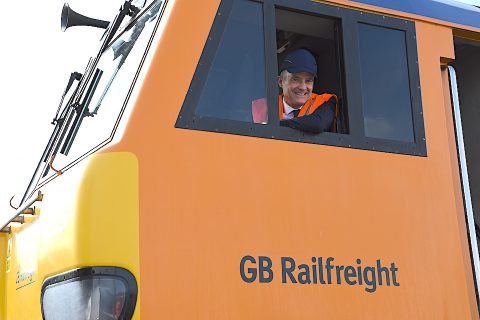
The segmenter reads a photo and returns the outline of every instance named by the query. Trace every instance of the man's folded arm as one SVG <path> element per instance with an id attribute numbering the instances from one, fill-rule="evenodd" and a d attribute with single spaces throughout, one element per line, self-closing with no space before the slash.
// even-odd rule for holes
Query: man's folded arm
<path id="1" fill-rule="evenodd" d="M 336 101 L 333 97 L 316 109 L 312 114 L 294 118 L 286 120 L 281 120 L 280 125 L 311 133 L 320 133 L 326 131 L 330 131 L 332 126 L 333 121 L 335 116 L 335 109 Z"/>

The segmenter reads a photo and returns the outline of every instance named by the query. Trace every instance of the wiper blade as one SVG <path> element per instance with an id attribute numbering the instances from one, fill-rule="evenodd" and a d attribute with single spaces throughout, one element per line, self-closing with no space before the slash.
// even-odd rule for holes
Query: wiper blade
<path id="1" fill-rule="evenodd" d="M 58 115 L 59 113 L 65 97 L 72 85 L 75 80 L 79 81 L 81 79 L 82 75 L 81 73 L 77 72 L 72 72 L 69 79 L 66 87 L 63 94 L 62 95 L 57 111 L 53 120 L 52 119 L 52 124 L 54 124 L 55 125 L 58 120 Z"/>
<path id="2" fill-rule="evenodd" d="M 69 91 L 74 81 L 77 80 L 77 81 L 81 79 L 82 74 L 76 72 L 72 72 L 68 81 L 65 89 L 61 97 L 60 102 L 55 115 L 51 123 L 51 124 L 56 125 L 48 142 L 41 159 L 43 162 L 47 161 L 48 157 L 51 152 L 51 148 L 53 147 L 54 143 L 57 139 L 59 133 L 65 120 L 68 106 L 72 103 L 73 97 L 75 94 L 75 92 L 73 93 L 65 107 L 62 112 L 59 118 L 59 114 L 65 97 Z"/>
<path id="3" fill-rule="evenodd" d="M 66 120 L 70 117 L 71 112 L 68 112 L 72 109 L 68 107 L 73 99 L 73 94 L 72 96 L 67 104 L 67 107 L 64 108 L 59 118 L 58 115 L 58 110 L 54 120 L 55 126 L 50 137 L 50 138 L 38 163 L 30 181 L 21 200 L 20 205 L 27 199 L 32 188 L 37 181 L 42 178 L 45 177 L 48 172 L 48 165 L 46 165 L 42 173 L 39 172 L 42 165 L 42 163 L 46 163 L 53 153 L 52 151 L 54 147 L 58 144 L 59 139 L 63 138 L 62 132 L 65 131 L 65 124 L 70 121 Z M 62 97 L 62 101 L 63 100 L 65 93 Z"/>
<path id="4" fill-rule="evenodd" d="M 103 73 L 103 71 L 97 68 L 93 78 L 88 89 L 83 103 L 76 106 L 76 116 L 71 128 L 60 151 L 61 154 L 67 155 L 71 147 L 80 127 L 82 123 L 84 118 L 89 115 L 88 108 L 90 103 L 97 86 Z"/>
<path id="5" fill-rule="evenodd" d="M 55 136 L 52 136 L 51 144 L 48 151 L 45 155 L 43 162 L 48 163 L 52 163 L 60 147 L 62 141 L 63 141 L 68 128 L 73 119 L 74 115 L 74 107 L 70 106 L 66 111 L 66 115 L 60 118 L 58 122 L 58 127 L 57 125 L 58 130 L 55 134 Z M 48 174 L 50 167 L 49 165 L 46 165 L 43 173 L 40 178 L 44 178 Z"/>
<path id="6" fill-rule="evenodd" d="M 52 124 L 56 125 L 45 150 L 42 156 L 42 161 L 46 162 L 51 154 L 51 150 L 55 144 L 58 140 L 58 136 L 65 128 L 64 124 L 68 125 L 70 121 L 71 115 L 71 104 L 73 103 L 73 99 L 75 95 L 75 91 L 78 90 L 78 86 L 71 96 L 65 107 L 62 111 L 60 118 L 58 115 L 60 111 L 63 104 L 64 99 L 70 89 L 72 85 L 75 80 L 80 80 L 82 75 L 76 71 L 71 74 L 64 92 L 62 95 L 57 111 L 53 120 L 52 119 Z"/>

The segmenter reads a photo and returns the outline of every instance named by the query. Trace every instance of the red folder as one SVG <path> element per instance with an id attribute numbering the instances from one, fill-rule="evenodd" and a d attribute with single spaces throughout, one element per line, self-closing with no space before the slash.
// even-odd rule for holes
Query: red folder
<path id="1" fill-rule="evenodd" d="M 252 108 L 253 122 L 255 123 L 266 124 L 268 121 L 268 113 L 267 102 L 266 98 L 261 98 L 252 101 Z"/>

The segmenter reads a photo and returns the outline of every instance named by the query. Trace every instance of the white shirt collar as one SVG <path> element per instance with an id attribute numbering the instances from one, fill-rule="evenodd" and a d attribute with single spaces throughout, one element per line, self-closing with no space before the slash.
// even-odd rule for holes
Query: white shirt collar
<path id="1" fill-rule="evenodd" d="M 289 119 L 293 118 L 293 113 L 291 112 L 298 109 L 296 109 L 292 108 L 285 100 L 283 96 L 283 106 L 284 104 L 283 113 L 283 119 Z"/>

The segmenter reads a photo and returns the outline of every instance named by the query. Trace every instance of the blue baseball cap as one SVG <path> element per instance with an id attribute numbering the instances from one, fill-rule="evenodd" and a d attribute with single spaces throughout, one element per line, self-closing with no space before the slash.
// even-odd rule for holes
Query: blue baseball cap
<path id="1" fill-rule="evenodd" d="M 308 50 L 304 49 L 297 49 L 287 54 L 282 61 L 281 66 L 280 72 L 286 70 L 291 73 L 295 73 L 306 72 L 313 74 L 315 77 L 317 74 L 317 66 L 315 58 Z"/>

